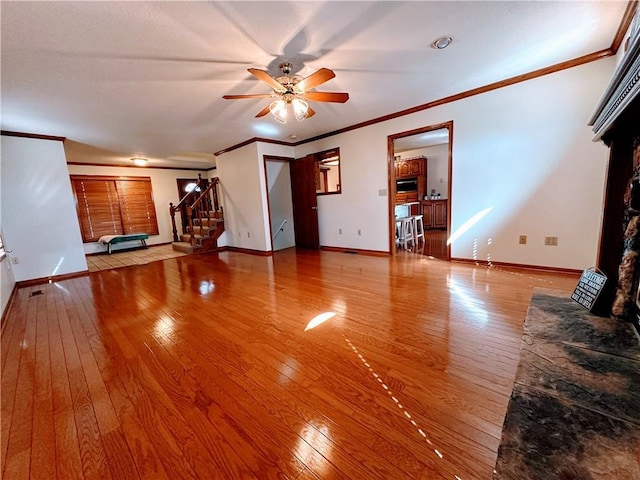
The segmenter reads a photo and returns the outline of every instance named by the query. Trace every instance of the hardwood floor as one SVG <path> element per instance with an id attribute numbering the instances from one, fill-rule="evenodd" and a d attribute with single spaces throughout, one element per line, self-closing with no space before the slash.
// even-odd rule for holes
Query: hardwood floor
<path id="1" fill-rule="evenodd" d="M 86 478 L 319 479 L 491 479 L 503 422 L 518 362 L 523 322 L 534 286 L 570 291 L 577 279 L 569 276 L 501 270 L 439 261 L 418 255 L 383 258 L 338 253 L 285 250 L 269 258 L 225 251 L 217 255 L 192 255 L 20 289 L 12 307 L 2 337 L 2 419 L 1 454 L 3 478 Z M 314 328 L 305 329 L 313 318 L 328 311 L 336 315 Z"/>

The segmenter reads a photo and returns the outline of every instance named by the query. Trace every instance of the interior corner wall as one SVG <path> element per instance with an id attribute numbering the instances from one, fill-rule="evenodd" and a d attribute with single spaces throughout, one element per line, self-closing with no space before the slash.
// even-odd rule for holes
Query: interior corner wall
<path id="1" fill-rule="evenodd" d="M 268 237 L 268 216 L 265 217 L 266 205 L 266 187 L 264 181 L 264 167 L 262 158 L 258 158 L 258 149 L 255 142 L 238 149 L 223 154 L 216 157 L 216 173 L 220 180 L 221 202 L 224 208 L 225 224 L 225 242 L 227 246 L 259 251 L 268 251 L 272 248 Z M 267 226 L 265 231 L 265 221 Z"/>
<path id="2" fill-rule="evenodd" d="M 0 317 L 3 315 L 6 308 L 16 283 L 9 254 L 7 254 L 4 259 L 0 260 Z M 2 196 L 0 193 L 0 235 L 3 239 L 5 238 L 2 232 Z M 2 178 L 2 155 L 0 155 L 0 178 Z"/>
<path id="3" fill-rule="evenodd" d="M 267 180 L 264 159 L 265 156 L 274 156 L 288 158 L 294 158 L 294 148 L 289 146 L 261 142 L 257 142 L 257 153 L 259 164 L 259 172 L 261 189 L 262 203 L 262 216 L 265 238 L 265 242 L 267 246 L 267 250 L 273 250 L 269 221 L 269 203 L 267 195 Z M 293 215 L 291 206 L 291 215 L 290 226 L 293 227 Z M 277 224 L 272 227 L 277 229 Z M 289 193 L 291 188 L 289 184 Z M 289 234 L 293 234 L 292 230 Z M 295 243 L 295 239 L 292 241 Z"/>
<path id="4" fill-rule="evenodd" d="M 67 168 L 63 142 L 29 138 L 1 136 L 2 167 L 1 188 L 2 227 L 7 250 L 12 250 L 11 257 L 14 262 L 13 269 L 16 282 L 86 271 L 87 266 Z"/>
<path id="5" fill-rule="evenodd" d="M 88 165 L 68 165 L 68 175 L 117 176 L 138 177 L 150 177 L 159 234 L 150 236 L 146 243 L 150 245 L 166 244 L 173 242 L 171 219 L 169 213 L 169 202 L 176 204 L 179 200 L 176 178 L 197 178 L 200 172 L 203 176 L 207 173 L 190 170 L 178 170 L 170 169 L 121 167 Z M 83 243 L 85 254 L 105 252 L 105 247 L 97 242 Z M 123 248 L 139 246 L 138 241 L 120 243 L 117 248 Z M 179 236 L 182 232 L 180 227 L 181 221 L 179 212 L 176 216 L 176 224 Z M 74 206 L 74 216 L 78 217 Z"/>
<path id="6" fill-rule="evenodd" d="M 321 245 L 389 251 L 388 203 L 387 136 L 422 127 L 453 121 L 452 214 L 451 257 L 561 268 L 581 269 L 595 264 L 600 231 L 608 150 L 603 144 L 592 142 L 593 134 L 587 124 L 615 68 L 615 58 L 610 57 L 405 116 L 298 146 L 295 151 L 296 157 L 340 146 L 343 194 L 318 197 Z M 558 245 L 552 247 L 544 245 L 544 236 L 558 236 Z M 518 235 L 528 235 L 527 245 L 518 245 Z"/>

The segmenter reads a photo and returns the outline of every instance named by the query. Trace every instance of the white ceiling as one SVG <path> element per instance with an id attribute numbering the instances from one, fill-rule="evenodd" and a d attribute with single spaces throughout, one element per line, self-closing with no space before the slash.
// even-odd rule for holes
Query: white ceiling
<path id="1" fill-rule="evenodd" d="M 150 165 L 176 165 L 205 168 L 213 163 L 213 153 L 253 137 L 263 137 L 286 141 L 295 134 L 298 141 L 609 47 L 626 8 L 624 1 L 390 2 L 339 2 L 13 2 L 1 1 L 1 129 L 67 137 L 72 143 L 72 161 L 128 163 L 133 155 L 151 158 Z M 336 78 L 318 87 L 316 91 L 348 91 L 351 99 L 345 104 L 313 103 L 317 115 L 300 123 L 277 124 L 269 115 L 258 120 L 253 116 L 267 104 L 265 100 L 223 100 L 223 94 L 271 93 L 269 87 L 246 72 L 247 67 L 263 68 L 276 75 L 281 61 L 293 62 L 295 72 L 305 77 L 323 66 L 335 70 Z M 428 46 L 440 35 L 452 35 L 454 42 L 447 50 L 438 51 Z"/>

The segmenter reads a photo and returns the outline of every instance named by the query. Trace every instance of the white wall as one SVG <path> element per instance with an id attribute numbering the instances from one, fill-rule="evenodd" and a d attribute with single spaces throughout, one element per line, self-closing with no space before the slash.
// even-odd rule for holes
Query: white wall
<path id="1" fill-rule="evenodd" d="M 20 263 L 13 265 L 15 280 L 20 281 L 85 271 L 87 267 L 66 162 L 63 144 L 57 141 L 1 136 L 2 167 L 1 190 L 2 225 L 7 248 L 13 251 L 11 257 Z"/>
<path id="2" fill-rule="evenodd" d="M 220 179 L 225 218 L 225 232 L 218 245 L 223 245 L 260 251 L 268 251 L 272 249 L 269 224 L 269 208 L 267 200 L 267 185 L 264 159 L 265 155 L 293 158 L 294 152 L 293 147 L 260 142 L 256 142 L 216 157 L 216 174 Z"/>
<path id="3" fill-rule="evenodd" d="M 389 251 L 387 196 L 379 196 L 379 189 L 387 189 L 387 135 L 453 120 L 452 232 L 459 235 L 452 245 L 452 256 L 524 264 L 579 269 L 594 265 L 599 237 L 608 149 L 602 144 L 592 142 L 592 134 L 587 122 L 614 69 L 615 58 L 605 59 L 385 122 L 296 147 L 296 157 L 340 146 L 343 194 L 319 197 L 320 244 L 383 251 Z M 558 247 L 543 246 L 545 235 L 559 236 Z M 461 229 L 471 218 L 484 212 L 484 216 L 462 234 Z M 528 236 L 528 245 L 517 245 L 520 234 Z M 357 236 L 356 229 L 362 229 L 362 236 Z"/>
<path id="4" fill-rule="evenodd" d="M 182 170 L 147 168 L 114 167 L 109 166 L 68 165 L 68 175 L 88 175 L 142 177 L 151 177 L 153 195 L 159 231 L 159 235 L 150 236 L 146 244 L 151 245 L 172 242 L 172 227 L 169 212 L 169 202 L 176 204 L 179 201 L 176 178 L 197 178 L 199 172 L 205 177 L 207 172 L 200 172 L 189 170 Z M 85 253 L 105 252 L 105 247 L 96 242 L 84 244 Z M 118 243 L 117 249 L 140 245 L 139 241 Z M 179 236 L 181 233 L 181 222 L 179 212 L 176 216 L 176 223 Z M 74 206 L 74 216 L 76 211 Z"/>
<path id="5" fill-rule="evenodd" d="M 403 152 L 399 154 L 402 158 L 411 158 L 421 156 L 427 157 L 427 188 L 426 193 L 430 195 L 432 188 L 437 195 L 439 193 L 441 199 L 446 199 L 448 190 L 448 143 L 446 143 Z"/>
<path id="6" fill-rule="evenodd" d="M 220 179 L 221 202 L 224 208 L 225 222 L 224 245 L 254 250 L 265 251 L 270 250 L 270 241 L 268 241 L 268 219 L 265 212 L 265 203 L 266 187 L 264 183 L 264 168 L 262 158 L 258 158 L 257 145 L 253 143 L 222 155 L 216 158 L 217 175 Z M 267 227 L 265 231 L 265 218 Z"/>
<path id="7" fill-rule="evenodd" d="M 275 251 L 295 246 L 295 237 L 293 213 L 293 206 L 291 194 L 291 181 L 289 163 L 285 161 L 272 161 L 266 161 L 268 186 L 269 192 L 269 209 L 271 217 L 272 235 L 276 236 L 272 243 L 273 250 Z M 277 229 L 285 219 L 287 221 L 279 235 Z"/>
<path id="8" fill-rule="evenodd" d="M 7 305 L 12 293 L 16 282 L 11 263 L 9 253 L 3 260 L 0 260 L 0 318 L 7 307 Z M 11 250 L 6 244 L 6 239 L 2 232 L 2 206 L 1 183 L 0 181 L 0 234 L 5 242 L 5 250 Z M 2 155 L 0 155 L 0 180 L 2 177 Z"/>

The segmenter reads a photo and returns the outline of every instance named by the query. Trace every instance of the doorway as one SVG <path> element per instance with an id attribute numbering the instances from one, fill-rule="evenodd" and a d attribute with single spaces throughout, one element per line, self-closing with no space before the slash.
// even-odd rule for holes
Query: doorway
<path id="1" fill-rule="evenodd" d="M 271 250 L 276 251 L 295 246 L 295 239 L 292 196 L 291 189 L 291 182 L 289 162 L 294 159 L 285 157 L 271 156 L 263 156 L 264 163 L 267 199 L 267 205 L 269 217 L 270 234 L 271 242 Z"/>
<path id="2" fill-rule="evenodd" d="M 449 241 L 451 224 L 452 145 L 453 141 L 453 121 L 420 128 L 388 136 L 389 206 L 389 235 L 392 255 L 402 252 L 410 252 L 449 261 L 451 257 Z M 424 237 L 413 238 L 402 231 L 402 226 L 407 224 L 407 218 L 413 218 L 413 226 L 423 224 Z M 402 237 L 409 237 L 404 242 Z M 418 234 L 423 230 L 418 228 Z"/>

